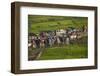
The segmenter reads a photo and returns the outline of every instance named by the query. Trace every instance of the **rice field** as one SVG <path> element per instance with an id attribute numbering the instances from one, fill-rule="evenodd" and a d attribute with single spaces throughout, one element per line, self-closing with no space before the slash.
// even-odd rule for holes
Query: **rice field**
<path id="1" fill-rule="evenodd" d="M 88 53 L 87 38 L 89 36 L 86 36 L 82 38 L 83 39 L 73 41 L 71 44 L 67 45 L 63 45 L 50 47 L 42 49 L 43 50 L 40 56 L 39 57 L 34 59 L 34 58 L 31 57 L 34 56 L 34 52 L 35 52 L 39 49 L 35 50 L 37 49 L 28 49 L 28 60 L 46 60 L 61 59 L 73 59 L 86 58 L 88 57 Z M 84 25 L 87 25 L 88 19 L 85 17 L 70 17 L 54 16 L 45 16 L 29 15 L 28 18 L 28 26 L 29 24 L 28 30 L 29 34 L 31 32 L 33 32 L 37 34 L 41 31 L 46 31 L 50 30 L 63 29 L 69 27 L 81 28 L 83 24 Z"/>

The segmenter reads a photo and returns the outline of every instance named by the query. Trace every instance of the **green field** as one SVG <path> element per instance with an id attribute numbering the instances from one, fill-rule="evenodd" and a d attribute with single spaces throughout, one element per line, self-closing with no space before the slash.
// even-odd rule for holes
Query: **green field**
<path id="1" fill-rule="evenodd" d="M 42 31 L 55 30 L 60 29 L 64 29 L 68 27 L 71 27 L 80 28 L 78 29 L 82 28 L 83 25 L 86 25 L 87 27 L 88 18 L 86 17 L 71 17 L 55 16 L 50 16 L 34 15 L 29 15 L 28 18 L 28 26 L 29 24 L 28 31 L 29 33 L 32 32 L 37 34 Z M 85 37 L 79 40 L 74 41 L 73 44 L 67 45 L 56 46 L 45 48 L 44 48 L 42 53 L 41 56 L 36 60 L 44 60 L 59 59 L 74 59 L 83 58 L 87 58 L 88 56 L 88 51 L 87 47 L 88 49 L 87 42 L 87 36 L 85 36 Z M 28 52 L 29 50 L 29 57 L 33 55 L 31 54 L 35 52 L 33 51 L 37 51 L 35 49 L 31 50 L 29 48 Z M 35 60 L 31 58 L 31 59 L 29 58 L 29 60 Z"/>
<path id="2" fill-rule="evenodd" d="M 41 16 L 29 15 L 28 18 L 28 23 L 29 27 L 28 32 L 40 33 L 38 32 L 42 31 L 55 30 L 59 29 L 63 29 L 69 27 L 70 27 L 80 28 L 84 25 L 88 26 L 87 25 L 88 18 L 86 17 L 70 17 L 56 16 L 43 16 L 39 15 Z"/>
<path id="3" fill-rule="evenodd" d="M 77 45 L 67 45 L 69 46 L 58 47 L 46 48 L 43 53 L 40 57 L 39 60 L 43 60 L 56 59 L 71 59 L 82 58 L 86 58 L 87 56 L 87 48 L 84 48 L 84 47 L 80 45 L 81 46 Z M 75 50 L 75 48 L 76 48 L 76 49 Z"/>
<path id="4" fill-rule="evenodd" d="M 73 44 L 67 45 L 63 45 L 59 47 L 46 48 L 40 57 L 39 60 L 44 60 L 57 59 L 74 59 L 78 58 L 76 59 L 81 58 L 87 58 L 88 54 L 87 49 L 87 41 L 84 42 L 83 40 L 86 40 L 86 38 L 84 38 L 80 40 L 76 43 L 76 42 Z"/>
<path id="5" fill-rule="evenodd" d="M 43 49 L 43 51 L 41 55 L 37 60 L 46 60 L 59 59 L 73 59 L 86 58 L 88 57 L 87 43 L 87 37 L 85 37 L 77 41 L 74 41 L 73 44 L 67 45 L 63 45 L 51 47 Z M 30 55 L 33 54 L 31 53 L 37 50 L 34 50 L 36 49 L 32 50 L 29 51 Z M 30 59 L 33 60 L 35 59 Z"/>

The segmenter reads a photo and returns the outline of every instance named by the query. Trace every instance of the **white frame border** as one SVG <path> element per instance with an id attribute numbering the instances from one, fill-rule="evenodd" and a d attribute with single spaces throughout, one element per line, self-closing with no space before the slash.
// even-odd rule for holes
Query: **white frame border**
<path id="1" fill-rule="evenodd" d="M 92 10 L 86 10 L 66 9 L 49 8 L 34 7 L 21 7 L 20 10 L 20 20 L 21 18 L 20 23 L 20 45 L 21 43 L 20 48 L 20 68 L 21 70 L 30 69 L 36 69 L 51 68 L 69 67 L 82 66 L 88 66 L 92 65 L 90 66 L 94 65 L 94 25 L 95 27 L 94 22 L 94 17 L 95 13 L 94 15 L 95 12 Z M 76 17 L 74 16 L 83 17 L 88 17 L 88 57 L 87 59 L 83 58 L 85 59 L 72 59 L 56 60 L 51 60 L 35 61 L 28 61 L 28 50 L 27 52 L 28 48 L 27 46 L 28 42 L 27 40 L 28 36 L 28 16 L 27 16 L 28 14 L 39 15 L 53 15 L 60 16 L 58 15 L 63 16 L 72 16 Z"/>

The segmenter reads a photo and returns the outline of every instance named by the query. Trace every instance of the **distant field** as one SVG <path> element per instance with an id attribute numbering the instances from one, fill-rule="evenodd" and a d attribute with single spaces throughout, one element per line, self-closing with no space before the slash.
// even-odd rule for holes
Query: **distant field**
<path id="1" fill-rule="evenodd" d="M 28 23 L 29 27 L 28 31 L 30 32 L 39 33 L 40 31 L 53 30 L 62 29 L 60 28 L 64 29 L 68 27 L 71 27 L 80 28 L 84 25 L 87 25 L 87 21 L 88 21 L 87 17 L 70 17 L 56 16 L 41 16 L 29 15 L 28 18 L 29 19 Z"/>

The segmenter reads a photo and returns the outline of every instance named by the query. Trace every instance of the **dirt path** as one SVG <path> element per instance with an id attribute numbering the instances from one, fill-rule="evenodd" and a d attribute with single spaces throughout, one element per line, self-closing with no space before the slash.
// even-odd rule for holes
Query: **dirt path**
<path id="1" fill-rule="evenodd" d="M 33 52 L 32 51 L 30 56 L 29 54 L 28 60 L 35 60 L 39 59 L 39 58 L 44 50 L 43 48 L 38 48 L 40 49 L 32 50 Z"/>

